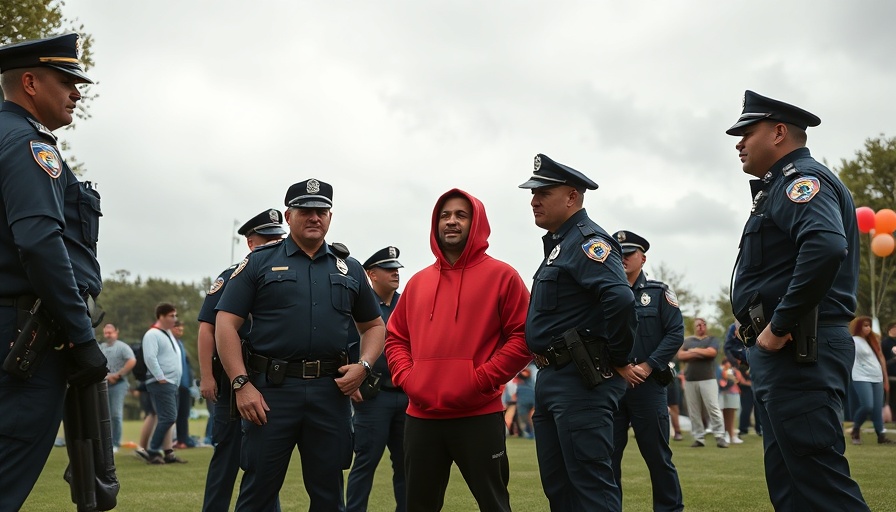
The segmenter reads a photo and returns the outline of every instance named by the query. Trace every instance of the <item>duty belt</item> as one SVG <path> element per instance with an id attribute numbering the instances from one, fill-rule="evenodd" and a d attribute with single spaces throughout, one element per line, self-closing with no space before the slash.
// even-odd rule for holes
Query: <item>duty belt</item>
<path id="1" fill-rule="evenodd" d="M 16 297 L 0 297 L 0 307 L 13 307 L 17 309 L 29 310 L 33 307 L 37 297 L 30 295 L 23 295 Z"/>
<path id="2" fill-rule="evenodd" d="M 306 379 L 314 379 L 327 376 L 333 376 L 340 375 L 338 369 L 347 363 L 336 359 L 324 360 L 302 360 L 286 361 L 270 358 L 256 354 L 249 354 L 247 362 L 247 366 L 249 370 L 262 373 L 268 373 L 270 369 L 279 372 L 284 372 L 286 377 L 290 377 Z M 285 370 L 279 367 L 279 365 L 285 365 Z"/>
<path id="3" fill-rule="evenodd" d="M 533 358 L 538 369 L 543 369 L 549 366 L 554 366 L 557 370 L 571 362 L 571 355 L 562 340 L 549 346 L 544 353 L 533 353 Z"/>

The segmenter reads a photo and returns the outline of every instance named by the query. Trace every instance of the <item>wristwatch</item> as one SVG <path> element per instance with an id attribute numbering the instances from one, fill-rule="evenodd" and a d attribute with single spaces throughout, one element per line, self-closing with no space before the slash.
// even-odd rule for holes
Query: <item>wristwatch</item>
<path id="1" fill-rule="evenodd" d="M 249 377 L 246 375 L 239 375 L 233 379 L 232 384 L 232 391 L 236 392 L 243 388 L 249 381 Z"/>
<path id="2" fill-rule="evenodd" d="M 359 360 L 357 364 L 361 364 L 365 371 L 368 377 L 371 373 L 372 369 L 370 364 L 365 360 L 361 359 L 362 360 Z"/>

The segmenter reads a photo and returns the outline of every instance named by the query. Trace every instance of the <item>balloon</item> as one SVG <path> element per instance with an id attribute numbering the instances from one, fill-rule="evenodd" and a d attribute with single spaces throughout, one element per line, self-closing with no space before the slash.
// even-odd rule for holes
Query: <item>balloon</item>
<path id="1" fill-rule="evenodd" d="M 867 233 L 875 227 L 875 212 L 869 207 L 864 206 L 856 208 L 856 213 L 858 228 L 861 233 Z"/>
<path id="2" fill-rule="evenodd" d="M 875 255 L 883 258 L 892 254 L 896 248 L 896 241 L 890 233 L 882 233 L 874 236 L 871 242 L 871 250 Z"/>
<path id="3" fill-rule="evenodd" d="M 877 233 L 885 233 L 892 234 L 896 229 L 896 212 L 890 209 L 880 209 L 875 215 L 875 224 L 874 228 Z"/>

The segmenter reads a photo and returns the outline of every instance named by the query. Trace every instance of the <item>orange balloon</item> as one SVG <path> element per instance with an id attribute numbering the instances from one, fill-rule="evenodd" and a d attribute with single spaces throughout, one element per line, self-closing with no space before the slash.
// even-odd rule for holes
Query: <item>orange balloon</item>
<path id="1" fill-rule="evenodd" d="M 896 241 L 892 235 L 888 233 L 881 233 L 874 236 L 871 242 L 871 249 L 874 254 L 879 257 L 887 257 L 891 255 L 896 247 Z"/>
<path id="2" fill-rule="evenodd" d="M 892 234 L 896 229 L 896 212 L 890 209 L 882 209 L 875 213 L 875 229 L 876 233 L 887 233 Z"/>

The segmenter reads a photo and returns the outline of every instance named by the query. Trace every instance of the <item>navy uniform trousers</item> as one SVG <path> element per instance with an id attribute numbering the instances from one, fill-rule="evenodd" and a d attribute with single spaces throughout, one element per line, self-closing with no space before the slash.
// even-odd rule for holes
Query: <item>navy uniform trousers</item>
<path id="1" fill-rule="evenodd" d="M 346 511 L 351 512 L 361 512 L 367 510 L 375 472 L 388 445 L 393 472 L 393 488 L 396 504 L 395 512 L 404 512 L 406 508 L 406 494 L 403 441 L 408 400 L 407 395 L 399 390 L 389 391 L 383 389 L 374 399 L 354 404 L 353 424 L 354 428 L 354 446 L 355 456 L 353 465 L 348 477 L 346 497 Z"/>
<path id="2" fill-rule="evenodd" d="M 47 348 L 43 361 L 29 380 L 16 379 L 0 369 L 0 401 L 6 409 L 0 415 L 0 511 L 19 510 L 31 491 L 40 474 L 51 451 L 61 422 L 66 385 L 64 362 L 60 352 Z M 9 351 L 9 342 L 17 338 L 16 311 L 14 307 L 0 306 L 0 361 L 4 361 Z"/>
<path id="3" fill-rule="evenodd" d="M 669 418 L 666 387 L 662 386 L 651 376 L 645 382 L 633 388 L 627 389 L 614 416 L 614 439 L 613 466 L 616 470 L 614 477 L 617 484 L 622 491 L 621 459 L 629 439 L 628 433 L 629 425 L 633 428 L 639 450 L 648 468 L 652 485 L 653 511 L 683 511 L 682 493 L 677 472 L 672 462 L 672 451 L 669 445 Z"/>
<path id="4" fill-rule="evenodd" d="M 267 413 L 267 423 L 259 426 L 247 421 L 242 422 L 244 430 L 240 465 L 245 470 L 235 511 L 240 512 L 266 512 L 278 510 L 277 497 L 284 480 L 293 451 L 297 446 L 300 456 L 305 490 L 310 495 L 310 512 L 332 512 L 344 509 L 343 488 L 343 470 L 350 466 L 352 453 L 351 413 L 350 400 L 338 388 L 332 377 L 309 379 L 286 377 L 281 385 L 276 387 L 267 384 L 265 375 L 254 375 L 251 380 L 262 394 L 270 409 Z"/>
<path id="5" fill-rule="evenodd" d="M 858 484 L 850 478 L 848 462 L 844 455 L 845 443 L 841 420 L 845 388 L 855 359 L 855 345 L 846 326 L 818 326 L 818 362 L 814 364 L 797 364 L 793 359 L 793 343 L 778 352 L 770 352 L 755 346 L 747 349 L 747 358 L 750 365 L 757 411 L 762 426 L 765 457 L 766 478 L 771 501 L 776 511 L 782 512 L 811 510 L 868 511 Z"/>
<path id="6" fill-rule="evenodd" d="M 619 511 L 621 507 L 621 493 L 615 482 L 611 461 L 613 449 L 613 417 L 627 384 L 618 374 L 592 389 L 586 387 L 574 364 L 569 364 L 558 370 L 548 367 L 539 372 L 536 382 L 536 404 L 533 419 L 536 435 L 536 448 L 543 488 L 553 512 L 563 511 L 580 512 Z"/>
<path id="7" fill-rule="evenodd" d="M 209 463 L 202 511 L 211 512 L 229 510 L 233 489 L 240 463 L 240 454 L 242 431 L 240 419 L 231 419 L 230 404 L 232 391 L 228 383 L 218 382 L 218 398 L 214 405 L 214 411 L 212 435 L 212 442 L 214 446 L 214 452 Z"/>

